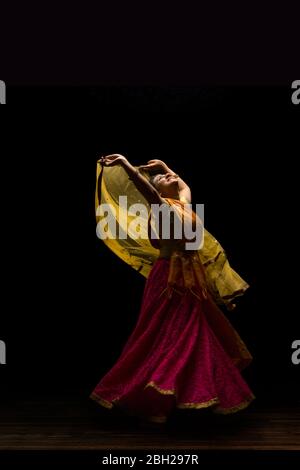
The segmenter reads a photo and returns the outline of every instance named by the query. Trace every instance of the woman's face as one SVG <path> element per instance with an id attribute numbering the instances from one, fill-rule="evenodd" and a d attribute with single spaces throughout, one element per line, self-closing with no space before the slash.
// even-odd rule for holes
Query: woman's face
<path id="1" fill-rule="evenodd" d="M 171 173 L 167 173 L 165 174 L 158 174 L 153 177 L 152 182 L 155 187 L 162 197 L 178 197 L 179 193 L 178 186 L 178 176 L 171 175 L 173 174 Z"/>

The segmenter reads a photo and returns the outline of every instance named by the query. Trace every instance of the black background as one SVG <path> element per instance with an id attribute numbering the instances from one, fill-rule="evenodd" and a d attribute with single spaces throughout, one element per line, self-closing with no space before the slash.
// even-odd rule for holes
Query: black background
<path id="1" fill-rule="evenodd" d="M 1 163 L 2 255 L 2 308 L 0 338 L 7 343 L 7 366 L 0 366 L 1 393 L 7 396 L 73 395 L 87 397 L 101 377 L 113 365 L 135 324 L 138 315 L 145 279 L 117 258 L 97 239 L 95 231 L 94 200 L 96 160 L 104 153 L 122 153 L 135 165 L 153 158 L 163 159 L 190 184 L 194 202 L 205 203 L 205 225 L 225 247 L 231 264 L 252 286 L 228 317 L 241 335 L 254 357 L 253 364 L 245 370 L 244 375 L 260 402 L 293 405 L 300 402 L 299 367 L 291 363 L 291 341 L 299 339 L 298 318 L 298 260 L 297 197 L 299 181 L 296 160 L 299 141 L 299 109 L 291 103 L 291 89 L 289 84 L 279 87 L 207 87 L 30 87 L 8 86 L 7 101 L 22 106 L 8 110 L 1 124 L 3 149 L 5 141 L 7 152 Z"/>

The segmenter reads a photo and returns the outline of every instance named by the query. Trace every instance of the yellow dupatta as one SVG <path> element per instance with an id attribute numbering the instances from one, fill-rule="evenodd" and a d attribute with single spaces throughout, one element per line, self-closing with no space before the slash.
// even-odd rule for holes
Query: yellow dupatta
<path id="1" fill-rule="evenodd" d="M 129 178 L 125 170 L 119 165 L 104 168 L 98 160 L 97 164 L 95 202 L 96 210 L 96 223 L 100 223 L 103 216 L 99 211 L 99 207 L 105 208 L 104 204 L 109 204 L 112 209 L 110 215 L 115 224 L 117 232 L 124 234 L 120 237 L 102 239 L 105 244 L 120 258 L 147 278 L 155 261 L 159 255 L 159 250 L 152 245 L 148 237 L 148 215 L 150 211 L 150 205 Z M 178 258 L 178 253 L 172 256 L 170 267 L 169 285 L 178 286 L 176 279 L 179 275 L 178 268 L 183 275 L 184 285 L 193 290 L 196 282 L 201 285 L 203 297 L 207 287 L 216 303 L 220 305 L 224 305 L 230 310 L 236 306 L 232 300 L 244 293 L 249 286 L 230 266 L 225 251 L 218 241 L 204 228 L 204 242 L 202 247 L 189 259 L 188 263 L 192 262 L 192 279 L 191 270 L 187 263 L 187 256 Z M 140 238 L 136 238 L 130 230 L 130 225 L 136 217 L 136 213 L 131 213 L 128 208 L 135 204 L 143 204 L 148 210 L 139 214 Z M 183 204 L 179 201 L 166 198 L 170 204 L 174 204 L 178 211 L 182 210 Z M 127 206 L 120 203 L 119 196 L 127 196 Z M 143 175 L 149 179 L 149 174 L 140 170 Z M 205 276 L 201 270 L 202 264 Z"/>

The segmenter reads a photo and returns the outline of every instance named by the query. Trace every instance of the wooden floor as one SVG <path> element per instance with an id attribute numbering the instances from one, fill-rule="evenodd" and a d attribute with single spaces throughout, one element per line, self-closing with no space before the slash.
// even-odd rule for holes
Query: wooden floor
<path id="1" fill-rule="evenodd" d="M 211 452 L 234 451 L 235 455 L 256 452 L 261 455 L 270 451 L 277 460 L 277 453 L 289 455 L 295 458 L 300 457 L 300 408 L 276 408 L 260 409 L 252 405 L 248 409 L 230 416 L 214 416 L 210 414 L 202 414 L 195 410 L 178 410 L 164 427 L 152 429 L 142 428 L 135 418 L 124 416 L 117 411 L 107 410 L 88 400 L 81 402 L 77 400 L 55 400 L 50 398 L 44 401 L 21 401 L 0 407 L 0 457 L 16 455 L 21 452 L 42 453 L 75 452 L 79 453 L 96 452 L 112 452 L 115 456 L 120 450 L 153 452 L 158 450 L 162 451 Z"/>

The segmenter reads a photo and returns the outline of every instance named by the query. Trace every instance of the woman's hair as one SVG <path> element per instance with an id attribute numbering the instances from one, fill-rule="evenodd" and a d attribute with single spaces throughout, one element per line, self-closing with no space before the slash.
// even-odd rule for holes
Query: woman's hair
<path id="1" fill-rule="evenodd" d="M 149 181 L 151 185 L 152 183 L 152 186 L 156 187 L 156 186 L 154 182 L 155 178 L 157 175 L 158 174 L 153 174 L 155 175 L 150 176 Z"/>
<path id="2" fill-rule="evenodd" d="M 158 172 L 156 173 L 151 175 L 149 179 L 150 185 L 151 183 L 153 187 L 154 186 L 157 190 L 157 187 L 154 181 L 155 179 L 158 175 L 162 175 L 162 176 L 164 175 L 160 172 Z"/>

